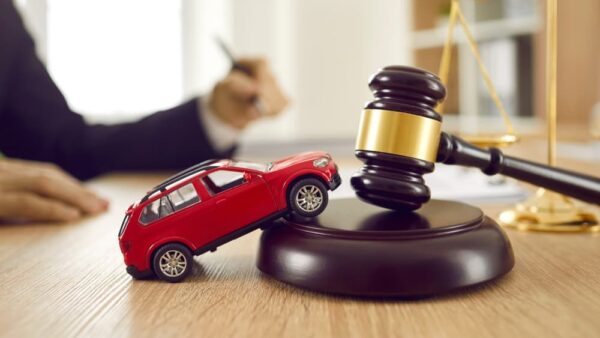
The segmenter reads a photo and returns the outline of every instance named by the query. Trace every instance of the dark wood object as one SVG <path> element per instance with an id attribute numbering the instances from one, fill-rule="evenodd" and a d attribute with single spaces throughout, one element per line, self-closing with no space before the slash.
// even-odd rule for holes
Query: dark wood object
<path id="1" fill-rule="evenodd" d="M 326 212 L 309 222 L 279 220 L 268 225 L 261 237 L 257 266 L 264 273 L 280 281 L 315 291 L 346 295 L 377 297 L 416 297 L 432 295 L 482 283 L 499 277 L 510 271 L 514 264 L 512 249 L 505 234 L 494 221 L 484 215 L 478 208 L 457 202 L 432 200 L 417 212 L 406 211 L 402 212 L 386 210 L 351 199 L 331 200 Z"/>
<path id="2" fill-rule="evenodd" d="M 433 171 L 435 162 L 477 167 L 490 176 L 500 173 L 593 203 L 600 203 L 600 179 L 503 155 L 499 149 L 481 149 L 453 136 L 441 132 L 441 116 L 433 109 L 445 98 L 445 89 L 438 78 L 429 72 L 409 67 L 392 66 L 384 68 L 374 75 L 369 84 L 376 99 L 366 105 L 362 115 L 355 154 L 364 164 L 362 169 L 350 179 L 358 198 L 371 204 L 363 204 L 357 199 L 332 200 L 327 210 L 316 219 L 280 220 L 267 225 L 262 235 L 257 265 L 260 270 L 278 280 L 310 290 L 346 295 L 376 297 L 418 297 L 432 295 L 482 283 L 500 277 L 512 269 L 514 258 L 509 241 L 497 224 L 475 207 L 452 201 L 430 200 L 430 192 L 422 176 Z M 379 209 L 377 205 L 394 211 Z"/>
<path id="3" fill-rule="evenodd" d="M 354 155 L 364 163 L 362 170 L 351 178 L 351 183 L 358 197 L 367 202 L 390 209 L 416 209 L 430 199 L 430 192 L 422 177 L 423 174 L 430 173 L 434 170 L 434 163 L 419 159 L 373 151 L 367 151 L 357 150 Z M 445 88 L 437 76 L 429 72 L 412 67 L 400 66 L 389 66 L 382 69 L 371 78 L 369 85 L 375 99 L 366 105 L 364 109 L 382 109 L 409 113 L 431 119 L 441 121 L 442 117 L 433 108 L 444 99 L 446 92 Z"/>
<path id="4" fill-rule="evenodd" d="M 455 136 L 442 133 L 439 146 L 437 160 L 439 162 L 479 168 L 487 175 L 501 174 L 510 177 L 561 193 L 591 203 L 600 204 L 600 179 L 590 176 L 521 159 L 504 155 L 498 148 L 483 149 L 475 146 Z"/>
<path id="5" fill-rule="evenodd" d="M 422 176 L 433 171 L 434 161 L 451 164 L 475 167 L 479 168 L 488 175 L 500 174 L 511 177 L 591 203 L 600 204 L 600 178 L 593 177 L 504 155 L 498 148 L 485 149 L 479 148 L 459 138 L 442 132 L 440 136 L 437 157 L 430 161 L 383 151 L 356 149 L 355 156 L 365 163 L 362 169 L 351 178 L 351 183 L 359 198 L 374 205 L 396 210 L 414 210 L 419 208 L 430 199 L 430 190 L 425 184 Z M 407 67 L 392 66 L 384 68 L 374 75 L 369 84 L 376 99 L 366 105 L 365 109 L 383 109 L 394 114 L 417 116 L 425 123 L 429 120 L 441 121 L 441 117 L 433 108 L 444 99 L 445 90 L 439 79 L 434 75 L 426 71 Z M 365 133 L 375 138 L 380 131 L 369 125 Z"/>

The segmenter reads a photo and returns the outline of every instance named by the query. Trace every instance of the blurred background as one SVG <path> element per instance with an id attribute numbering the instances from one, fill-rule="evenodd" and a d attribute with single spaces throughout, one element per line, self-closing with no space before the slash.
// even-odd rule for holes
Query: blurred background
<path id="1" fill-rule="evenodd" d="M 279 80 L 292 99 L 292 107 L 280 117 L 255 124 L 244 135 L 246 147 L 258 149 L 296 145 L 341 145 L 351 153 L 362 105 L 372 97 L 367 87 L 368 77 L 382 66 L 393 64 L 416 65 L 437 73 L 447 28 L 450 0 L 63 0 L 15 0 L 36 40 L 39 53 L 73 109 L 92 121 L 110 122 L 135 119 L 158 109 L 167 108 L 195 94 L 207 92 L 229 69 L 230 64 L 214 41 L 216 35 L 228 42 L 237 55 L 262 55 L 268 58 Z M 461 0 L 462 7 L 479 44 L 486 65 L 517 130 L 522 134 L 543 132 L 545 107 L 544 48 L 544 0 Z M 572 129 L 581 138 L 588 138 L 600 128 L 594 126 L 600 117 L 600 47 L 600 0 L 580 0 L 559 2 L 559 24 L 558 107 L 560 128 Z M 471 133 L 504 131 L 504 125 L 483 84 L 475 61 L 458 26 L 450 74 L 444 129 Z"/>

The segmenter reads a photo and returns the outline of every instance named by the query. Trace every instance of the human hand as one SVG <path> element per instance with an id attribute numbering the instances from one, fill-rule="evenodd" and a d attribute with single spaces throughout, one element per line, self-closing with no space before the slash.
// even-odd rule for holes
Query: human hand
<path id="1" fill-rule="evenodd" d="M 252 121 L 264 116 L 275 116 L 282 112 L 290 102 L 279 86 L 266 61 L 259 58 L 244 58 L 237 61 L 239 65 L 250 71 L 250 75 L 235 69 L 214 86 L 210 99 L 209 106 L 221 120 L 238 129 L 243 129 Z M 263 113 L 259 111 L 254 103 L 257 97 L 264 109 Z"/>
<path id="2" fill-rule="evenodd" d="M 39 221 L 72 221 L 78 219 L 85 214 L 94 214 L 106 210 L 109 203 L 83 187 L 81 183 L 54 164 L 4 158 L 0 160 L 0 219 Z"/>

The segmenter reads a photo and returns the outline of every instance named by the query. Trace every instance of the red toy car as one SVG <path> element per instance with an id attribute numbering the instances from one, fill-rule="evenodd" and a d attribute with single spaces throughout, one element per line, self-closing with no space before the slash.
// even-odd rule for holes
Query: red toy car
<path id="1" fill-rule="evenodd" d="M 191 167 L 166 180 L 151 190 L 139 202 L 129 206 L 119 232 L 119 242 L 128 273 L 135 278 L 148 277 L 153 273 L 161 279 L 170 282 L 182 281 L 191 271 L 192 256 L 215 250 L 219 246 L 254 230 L 267 221 L 275 219 L 290 213 L 305 217 L 315 217 L 325 209 L 328 201 L 328 189 L 334 190 L 342 183 L 337 168 L 330 155 L 324 152 L 307 152 L 265 164 L 228 160 L 210 160 Z"/>

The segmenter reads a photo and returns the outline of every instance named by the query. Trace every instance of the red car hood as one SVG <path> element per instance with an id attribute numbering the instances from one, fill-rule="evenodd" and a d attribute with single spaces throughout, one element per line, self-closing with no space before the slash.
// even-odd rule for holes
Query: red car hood
<path id="1" fill-rule="evenodd" d="M 274 171 L 309 161 L 312 161 L 322 157 L 326 157 L 331 158 L 331 157 L 327 152 L 321 151 L 309 151 L 311 152 L 306 152 L 286 157 L 273 162 L 273 167 L 271 171 Z"/>

